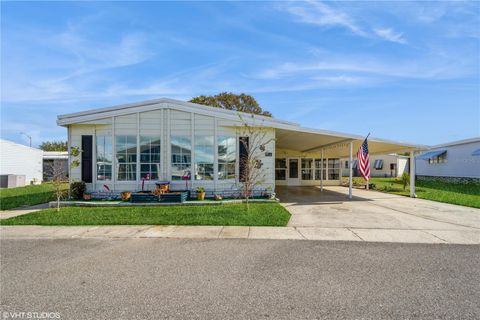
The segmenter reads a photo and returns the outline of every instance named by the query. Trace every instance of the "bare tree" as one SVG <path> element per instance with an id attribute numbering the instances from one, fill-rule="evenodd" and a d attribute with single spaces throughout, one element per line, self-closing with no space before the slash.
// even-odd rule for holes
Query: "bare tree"
<path id="1" fill-rule="evenodd" d="M 242 122 L 242 126 L 240 132 L 240 148 L 243 148 L 244 152 L 240 155 L 240 169 L 239 180 L 241 184 L 241 191 L 242 195 L 245 199 L 247 210 L 249 209 L 249 200 L 254 194 L 256 188 L 264 183 L 268 172 L 263 166 L 262 157 L 265 153 L 267 145 L 276 139 L 269 137 L 269 130 L 263 126 L 263 121 L 258 125 L 255 124 L 255 118 L 252 114 L 250 125 L 240 114 L 239 116 Z"/>
<path id="2" fill-rule="evenodd" d="M 57 161 L 53 160 L 45 165 L 46 174 L 51 178 L 51 182 L 54 187 L 54 192 L 57 204 L 57 213 L 60 209 L 60 200 L 66 196 L 68 192 L 66 186 L 68 182 L 67 175 L 68 171 L 68 167 L 63 163 L 61 161 Z"/>

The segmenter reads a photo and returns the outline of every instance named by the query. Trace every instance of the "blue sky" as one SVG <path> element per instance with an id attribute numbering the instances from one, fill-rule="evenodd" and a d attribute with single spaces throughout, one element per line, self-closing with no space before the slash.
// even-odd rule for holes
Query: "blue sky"
<path id="1" fill-rule="evenodd" d="M 212 94 L 224 91 L 243 92 L 253 95 L 264 109 L 271 111 L 275 117 L 293 121 L 309 127 L 353 133 L 424 144 L 436 144 L 480 135 L 480 2 L 370 2 L 309 2 L 1 2 L 1 134 L 3 138 L 28 143 L 20 131 L 32 135 L 34 145 L 53 139 L 66 139 L 66 129 L 55 126 L 56 115 L 94 108 L 161 97 L 187 99 L 200 94 Z"/>

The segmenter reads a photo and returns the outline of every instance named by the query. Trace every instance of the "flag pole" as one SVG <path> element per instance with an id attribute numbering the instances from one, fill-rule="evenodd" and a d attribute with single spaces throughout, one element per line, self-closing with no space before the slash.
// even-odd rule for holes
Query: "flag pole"
<path id="1" fill-rule="evenodd" d="M 369 180 L 367 180 L 366 183 L 366 189 L 368 192 L 369 188 Z M 369 132 L 365 139 L 366 141 L 370 135 L 370 132 Z"/>

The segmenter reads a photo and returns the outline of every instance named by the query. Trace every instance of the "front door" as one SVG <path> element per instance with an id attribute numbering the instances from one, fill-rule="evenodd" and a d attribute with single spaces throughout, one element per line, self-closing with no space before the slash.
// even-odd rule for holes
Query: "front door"
<path id="1" fill-rule="evenodd" d="M 288 161 L 288 172 L 287 181 L 288 185 L 295 186 L 301 185 L 300 184 L 300 180 L 299 169 L 300 162 L 299 158 L 289 158 Z"/>

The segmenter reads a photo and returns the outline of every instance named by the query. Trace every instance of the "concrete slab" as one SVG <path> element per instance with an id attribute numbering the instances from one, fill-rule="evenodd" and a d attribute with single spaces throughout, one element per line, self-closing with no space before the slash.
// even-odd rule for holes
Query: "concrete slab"
<path id="1" fill-rule="evenodd" d="M 428 230 L 427 232 L 449 243 L 460 244 L 480 244 L 480 230 L 467 231 L 463 230 L 464 231 L 442 230 Z"/>
<path id="2" fill-rule="evenodd" d="M 77 238 L 82 236 L 90 230 L 98 228 L 94 226 L 63 226 L 61 227 L 57 227 L 56 230 L 50 235 L 54 238 Z"/>
<path id="3" fill-rule="evenodd" d="M 354 233 L 358 235 L 362 240 L 372 242 L 386 242 L 409 243 L 447 243 L 433 235 L 428 233 L 421 230 L 403 230 L 381 229 L 351 229 Z"/>
<path id="4" fill-rule="evenodd" d="M 218 238 L 222 230 L 223 226 L 177 226 L 171 233 L 168 237 L 179 238 L 208 238 L 212 239 Z"/>
<path id="5" fill-rule="evenodd" d="M 295 228 L 291 227 L 250 227 L 249 239 L 295 239 L 300 240 L 305 239 Z"/>
<path id="6" fill-rule="evenodd" d="M 82 237 L 87 238 L 127 238 L 134 237 L 141 232 L 147 230 L 150 226 L 99 226 L 97 227 L 91 228 L 86 232 L 81 235 Z"/>
<path id="7" fill-rule="evenodd" d="M 1 238 L 44 238 L 53 237 L 53 234 L 57 231 L 63 227 L 49 226 L 1 226 L 0 231 Z"/>
<path id="8" fill-rule="evenodd" d="M 351 228 L 369 229 L 373 228 L 382 229 L 435 230 L 480 230 L 480 209 L 448 204 L 426 200 L 388 194 L 370 190 L 364 190 L 354 189 L 354 200 L 347 200 L 348 187 L 332 186 L 325 187 L 322 193 L 318 187 L 277 187 L 276 191 L 281 203 L 293 214 L 287 226 L 296 227 Z"/>
<path id="9" fill-rule="evenodd" d="M 48 208 L 48 203 L 44 203 L 46 204 L 40 204 L 38 205 L 21 207 L 9 210 L 0 211 L 0 219 L 5 219 L 13 217 L 27 214 Z"/>
<path id="10" fill-rule="evenodd" d="M 238 226 L 224 226 L 220 234 L 219 238 L 248 238 L 250 229 L 250 227 Z"/>
<path id="11" fill-rule="evenodd" d="M 308 227 L 297 227 L 296 230 L 301 234 L 308 240 L 325 240 L 348 241 L 361 241 L 361 239 L 348 229 L 344 228 L 330 228 Z"/>
<path id="12" fill-rule="evenodd" d="M 157 226 L 149 227 L 143 231 L 139 232 L 135 237 L 146 238 L 165 237 L 169 237 L 172 232 L 178 227 L 173 225 L 172 225 L 169 225 L 165 226 Z"/>

